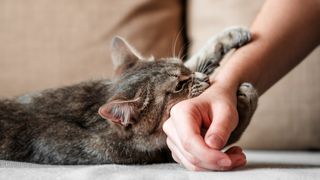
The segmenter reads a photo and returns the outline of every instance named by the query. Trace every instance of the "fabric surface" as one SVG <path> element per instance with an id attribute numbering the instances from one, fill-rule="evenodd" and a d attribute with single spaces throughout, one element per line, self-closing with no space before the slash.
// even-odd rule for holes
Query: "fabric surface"
<path id="1" fill-rule="evenodd" d="M 110 179 L 114 180 L 135 179 L 151 179 L 155 180 L 159 179 L 174 180 L 184 180 L 188 179 L 201 180 L 211 179 L 218 180 L 222 179 L 225 180 L 247 180 L 251 179 L 256 180 L 284 179 L 297 180 L 318 180 L 320 177 L 320 152 L 295 152 L 285 151 L 281 152 L 271 151 L 247 151 L 248 164 L 246 167 L 227 172 L 195 172 L 189 171 L 177 164 L 132 165 L 114 165 L 74 166 L 54 166 L 25 163 L 6 161 L 0 161 L 0 179 L 12 180 L 19 179 L 28 179 L 32 180 L 41 179 L 45 179 L 49 180 L 54 179 L 75 179 L 79 180 L 92 179 Z"/>
<path id="2" fill-rule="evenodd" d="M 181 46 L 181 38 L 175 40 L 180 31 L 181 7 L 180 0 L 167 0 L 163 1 L 151 0 L 118 1 L 108 0 L 92 0 L 88 1 L 76 0 L 32 0 L 28 1 L 20 0 L 0 0 L 0 95 L 1 96 L 10 96 L 78 82 L 90 79 L 94 79 L 111 76 L 113 68 L 110 58 L 110 51 L 111 39 L 117 35 L 124 37 L 144 55 L 149 56 L 153 54 L 156 57 L 165 57 L 173 55 L 174 43 L 178 53 Z"/>
<path id="3" fill-rule="evenodd" d="M 320 70 L 319 72 L 320 63 L 319 59 L 320 55 L 320 48 L 317 48 L 299 65 L 283 78 L 259 99 L 259 103 L 258 108 L 247 130 L 239 143 L 242 147 L 257 149 L 320 149 Z M 221 32 L 223 29 L 231 26 L 240 25 L 249 27 L 251 23 L 257 14 L 264 1 L 262 0 L 245 0 L 241 1 L 235 0 L 216 1 L 206 0 L 191 0 L 189 4 L 188 25 L 189 23 L 189 35 L 192 41 L 191 51 L 195 52 L 205 43 L 208 38 L 216 33 Z M 228 60 L 227 57 L 224 61 Z"/>

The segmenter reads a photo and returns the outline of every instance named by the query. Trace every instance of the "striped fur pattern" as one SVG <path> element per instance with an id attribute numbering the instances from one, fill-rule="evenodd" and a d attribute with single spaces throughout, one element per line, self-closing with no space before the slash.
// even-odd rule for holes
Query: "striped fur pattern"
<path id="1" fill-rule="evenodd" d="M 50 89 L 9 99 L 0 99 L 0 159 L 47 164 L 103 164 L 107 163 L 136 164 L 167 162 L 172 161 L 170 154 L 165 142 L 166 137 L 162 129 L 163 122 L 168 118 L 170 109 L 173 105 L 183 100 L 197 96 L 203 92 L 210 85 L 208 76 L 212 73 L 225 53 L 232 48 L 241 46 L 250 40 L 249 32 L 240 28 L 235 28 L 222 33 L 208 43 L 211 45 L 205 47 L 185 64 L 178 58 L 168 58 L 158 59 L 142 57 L 136 50 L 123 39 L 118 37 L 114 38 L 112 56 L 115 72 L 113 78 L 85 82 L 55 89 Z M 256 94 L 253 87 L 248 83 L 239 89 L 239 100 L 247 122 L 248 122 L 255 108 Z M 246 124 L 240 131 L 245 130 Z"/>

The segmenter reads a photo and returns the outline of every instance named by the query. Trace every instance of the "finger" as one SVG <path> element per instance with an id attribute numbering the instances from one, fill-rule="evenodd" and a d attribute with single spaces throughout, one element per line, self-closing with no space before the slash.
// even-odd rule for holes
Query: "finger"
<path id="1" fill-rule="evenodd" d="M 180 165 L 181 164 L 186 168 L 189 170 L 196 171 L 205 171 L 209 169 L 205 169 L 195 165 L 188 161 L 181 153 L 176 147 L 174 143 L 169 139 L 171 138 L 167 138 L 167 144 L 172 153 L 172 157 L 174 158 L 177 163 L 178 161 Z"/>
<path id="2" fill-rule="evenodd" d="M 242 148 L 238 146 L 234 146 L 230 147 L 227 151 L 226 149 L 226 153 L 231 154 L 239 154 L 243 152 Z"/>
<path id="3" fill-rule="evenodd" d="M 225 152 L 229 155 L 229 156 L 232 161 L 232 169 L 243 166 L 247 163 L 245 154 L 244 153 L 240 147 L 236 146 L 235 146 L 233 147 L 232 147 Z"/>
<path id="4" fill-rule="evenodd" d="M 167 135 L 167 143 L 168 147 L 170 143 L 170 147 L 171 152 L 175 152 L 180 151 L 184 157 L 193 163 L 191 164 L 198 164 L 196 163 L 200 161 L 194 157 L 193 156 L 193 155 L 186 151 L 184 149 L 180 142 L 180 138 L 179 138 L 175 127 L 172 120 L 170 119 L 164 123 L 163 128 L 164 131 Z"/>
<path id="5" fill-rule="evenodd" d="M 176 149 L 174 150 L 179 157 L 182 162 L 187 161 L 194 166 L 199 167 L 205 169 L 217 170 L 230 169 L 232 162 L 228 156 L 220 151 L 209 148 L 205 143 L 202 137 L 196 129 L 197 127 L 199 130 L 199 127 L 192 125 L 192 121 L 188 126 L 188 119 L 183 119 L 186 123 L 178 124 L 177 127 L 175 126 L 174 121 L 171 117 L 171 119 L 167 121 L 164 129 L 166 133 L 171 140 L 175 145 Z M 193 126 L 195 128 L 189 128 Z M 190 167 L 190 165 L 187 166 Z"/>
<path id="6" fill-rule="evenodd" d="M 174 152 L 171 153 L 173 159 L 175 159 L 173 160 L 179 164 L 181 164 L 181 161 L 178 157 Z"/>
<path id="7" fill-rule="evenodd" d="M 230 170 L 238 167 L 243 166 L 246 164 L 246 160 L 241 148 L 236 146 L 231 148 L 226 151 L 226 154 L 229 158 L 231 162 L 231 166 L 221 166 L 214 164 L 216 163 L 210 164 L 212 163 L 205 162 L 208 156 L 202 156 L 206 159 L 205 160 L 197 159 L 189 153 L 188 152 L 184 152 L 184 149 L 176 145 L 172 139 L 171 141 L 169 137 L 171 137 L 175 138 L 176 136 L 169 134 L 167 139 L 167 143 L 171 151 L 179 160 L 175 160 L 178 161 L 188 169 L 191 170 Z M 168 125 L 165 126 L 170 126 L 171 122 L 169 121 Z M 223 152 L 217 151 L 218 153 L 222 153 Z M 175 127 L 170 127 L 173 128 Z"/>
<path id="8" fill-rule="evenodd" d="M 208 146 L 215 149 L 219 150 L 223 148 L 226 144 L 232 131 L 234 130 L 237 125 L 238 118 L 237 113 L 234 109 L 226 107 L 227 106 L 216 106 L 214 111 L 212 123 L 210 125 L 206 133 L 205 137 L 205 141 Z"/>
<path id="9" fill-rule="evenodd" d="M 168 137 L 166 140 L 167 145 L 171 152 L 171 155 L 175 162 L 179 163 L 180 165 L 181 163 L 181 162 L 180 158 L 176 155 L 175 150 L 176 152 L 175 148 L 176 149 L 174 144 Z"/>

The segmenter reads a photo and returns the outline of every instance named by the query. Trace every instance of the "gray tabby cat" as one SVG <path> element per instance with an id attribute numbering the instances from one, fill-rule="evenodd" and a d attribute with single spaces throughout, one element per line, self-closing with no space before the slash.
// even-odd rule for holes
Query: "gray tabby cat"
<path id="1" fill-rule="evenodd" d="M 241 28 L 234 28 L 226 31 L 212 39 L 206 47 L 184 64 L 179 58 L 167 58 L 154 60 L 153 58 L 146 59 L 141 56 L 125 41 L 118 37 L 114 38 L 113 45 L 112 57 L 115 68 L 115 77 L 111 80 L 102 80 L 90 81 L 62 88 L 45 90 L 38 93 L 30 94 L 11 99 L 0 99 L 0 159 L 5 160 L 21 161 L 48 164 L 100 164 L 107 163 L 136 164 L 167 162 L 172 160 L 166 144 L 166 136 L 162 129 L 163 122 L 169 117 L 169 110 L 175 104 L 181 101 L 201 94 L 209 85 L 209 76 L 218 65 L 220 60 L 230 49 L 240 47 L 250 40 L 249 32 Z M 253 87 L 247 82 L 240 86 L 238 93 L 238 107 L 240 119 L 238 127 L 232 134 L 228 144 L 235 142 L 240 136 L 248 124 L 256 107 L 257 95 Z"/>

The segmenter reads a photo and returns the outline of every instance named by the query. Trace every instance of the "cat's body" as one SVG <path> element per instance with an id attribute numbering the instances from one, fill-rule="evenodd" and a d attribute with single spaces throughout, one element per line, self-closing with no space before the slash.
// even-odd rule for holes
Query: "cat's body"
<path id="1" fill-rule="evenodd" d="M 78 84 L 53 90 L 49 90 L 36 94 L 31 97 L 20 97 L 15 100 L 3 100 L 0 104 L 0 144 L 0 158 L 18 161 L 24 161 L 49 164 L 90 164 L 113 163 L 142 163 L 151 161 L 164 161 L 159 155 L 160 151 L 151 152 L 146 156 L 144 151 L 135 151 L 137 142 L 131 141 L 133 135 L 129 130 L 124 133 L 121 132 L 122 127 L 104 119 L 98 114 L 98 110 L 112 94 L 111 89 L 111 81 L 91 81 Z M 134 155 L 134 159 L 129 157 Z"/>
<path id="2" fill-rule="evenodd" d="M 235 28 L 227 31 L 218 36 L 198 54 L 185 63 L 175 58 L 169 58 L 155 61 L 150 59 L 141 62 L 141 57 L 123 40 L 116 38 L 113 43 L 114 51 L 112 55 L 116 70 L 116 77 L 112 80 L 104 80 L 90 81 L 57 89 L 52 89 L 11 99 L 0 100 L 0 159 L 50 164 L 93 164 L 116 163 L 134 164 L 165 162 L 172 161 L 170 154 L 165 142 L 166 137 L 162 129 L 162 124 L 169 116 L 170 107 L 181 101 L 201 94 L 209 85 L 208 75 L 212 73 L 222 58 L 231 48 L 238 47 L 249 41 L 249 32 L 240 28 Z M 235 142 L 247 126 L 256 107 L 257 95 L 253 87 L 247 83 L 243 83 L 239 89 L 238 96 L 239 125 L 231 136 L 228 144 Z M 208 50 L 212 44 L 212 51 Z"/>

